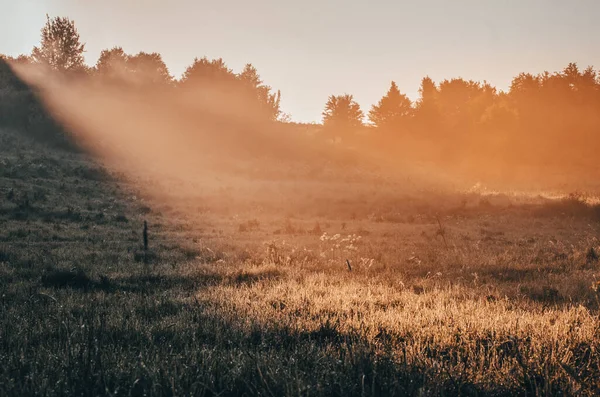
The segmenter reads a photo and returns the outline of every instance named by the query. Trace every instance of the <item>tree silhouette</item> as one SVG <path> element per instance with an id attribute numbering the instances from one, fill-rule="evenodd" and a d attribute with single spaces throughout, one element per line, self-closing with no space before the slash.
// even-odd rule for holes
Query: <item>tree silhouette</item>
<path id="1" fill-rule="evenodd" d="M 263 85 L 263 82 L 260 77 L 256 68 L 252 64 L 248 63 L 244 67 L 243 71 L 238 74 L 238 79 L 245 84 L 253 88 L 257 88 Z"/>
<path id="2" fill-rule="evenodd" d="M 127 70 L 131 73 L 134 82 L 140 85 L 161 85 L 170 84 L 173 80 L 166 65 L 162 59 L 161 55 L 157 53 L 149 53 L 141 52 L 133 56 L 127 57 Z"/>
<path id="3" fill-rule="evenodd" d="M 364 114 L 360 108 L 359 104 L 355 102 L 352 95 L 347 94 L 337 96 L 333 95 L 329 97 L 322 115 L 324 128 L 331 133 L 336 135 L 347 136 L 357 131 L 357 129 L 363 125 Z"/>
<path id="4" fill-rule="evenodd" d="M 264 114 L 267 119 L 276 120 L 281 115 L 280 104 L 280 100 L 281 94 L 279 90 L 275 93 L 271 93 L 272 88 L 264 84 L 259 75 L 256 68 L 250 64 L 246 64 L 242 72 L 238 75 L 238 79 L 241 83 L 245 94 L 251 102 L 255 103 L 259 112 Z"/>
<path id="5" fill-rule="evenodd" d="M 420 98 L 417 102 L 417 107 L 420 108 L 432 105 L 434 105 L 438 94 L 438 90 L 433 80 L 428 76 L 427 76 L 422 79 L 421 84 L 419 90 Z"/>
<path id="6" fill-rule="evenodd" d="M 389 131 L 392 130 L 398 130 L 406 126 L 408 120 L 413 114 L 412 102 L 406 95 L 401 94 L 395 82 L 392 80 L 390 88 L 385 96 L 381 99 L 377 105 L 373 105 L 369 113 L 369 121 L 378 128 Z"/>
<path id="7" fill-rule="evenodd" d="M 439 132 L 441 128 L 441 118 L 439 108 L 437 103 L 437 99 L 439 92 L 433 80 L 427 76 L 422 79 L 419 91 L 420 96 L 415 105 L 415 119 L 416 125 L 419 130 L 420 135 L 432 136 Z"/>
<path id="8" fill-rule="evenodd" d="M 386 94 L 368 112 L 369 122 L 379 130 L 389 132 L 410 129 L 411 135 L 400 135 L 405 153 L 424 153 L 436 161 L 470 161 L 474 164 L 489 161 L 513 161 L 570 164 L 583 158 L 590 164 L 600 151 L 600 142 L 597 138 L 600 130 L 600 77 L 593 67 L 581 68 L 573 62 L 557 72 L 523 73 L 515 76 L 507 92 L 499 91 L 488 83 L 456 78 L 446 79 L 437 84 L 428 76 L 421 80 L 418 100 L 413 104 L 392 81 Z M 248 63 L 239 73 L 234 73 L 222 59 L 196 58 L 175 83 L 159 53 L 140 53 L 128 56 L 120 47 L 103 50 L 94 68 L 100 84 L 127 82 L 134 87 L 151 90 L 158 87 L 174 87 L 171 98 L 190 110 L 190 114 L 199 115 L 198 106 L 208 114 L 225 114 L 221 121 L 238 117 L 244 120 L 244 128 L 263 128 L 265 120 L 290 121 L 280 110 L 281 94 L 265 83 L 254 66 Z M 0 97 L 0 109 L 7 119 L 19 120 L 22 125 L 36 124 L 40 131 L 48 126 L 43 118 L 35 118 L 36 110 L 32 107 L 33 95 L 14 73 L 10 65 L 36 62 L 60 71 L 87 71 L 82 58 L 85 50 L 73 21 L 67 18 L 51 18 L 47 16 L 46 24 L 41 30 L 41 43 L 33 49 L 31 58 L 23 56 L 16 59 L 0 55 L 0 88 L 9 94 Z M 362 128 L 364 115 L 352 95 L 329 96 L 322 114 L 323 130 L 331 136 L 347 138 Z M 364 137 L 372 140 L 372 144 L 396 149 L 390 140 L 367 135 Z"/>
<path id="9" fill-rule="evenodd" d="M 73 21 L 65 17 L 58 17 L 51 19 L 47 15 L 47 21 L 41 32 L 41 39 L 40 46 L 33 49 L 32 53 L 32 57 L 35 62 L 47 65 L 56 70 L 61 71 L 78 71 L 84 68 L 84 60 L 85 44 L 80 43 L 80 37 Z"/>
<path id="10" fill-rule="evenodd" d="M 127 72 L 127 62 L 129 57 L 121 47 L 114 47 L 111 49 L 106 49 L 102 51 L 96 64 L 96 71 L 106 77 L 114 77 L 121 76 Z"/>
<path id="11" fill-rule="evenodd" d="M 255 67 L 250 64 L 245 65 L 244 69 L 239 74 L 235 74 L 225 63 L 222 58 L 210 60 L 206 57 L 200 59 L 196 58 L 193 63 L 185 70 L 180 81 L 179 86 L 189 95 L 195 96 L 208 95 L 212 97 L 213 102 L 220 102 L 230 110 L 241 112 L 260 120 L 277 120 L 281 114 L 280 105 L 280 91 L 273 93 L 271 87 L 263 83 Z"/>
<path id="12" fill-rule="evenodd" d="M 445 133 L 456 136 L 462 134 L 467 134 L 485 111 L 486 107 L 492 105 L 495 92 L 493 88 L 487 84 L 483 84 L 470 80 L 468 81 L 461 78 L 454 78 L 449 80 L 445 80 L 440 83 L 436 101 L 444 124 Z"/>
<path id="13" fill-rule="evenodd" d="M 206 57 L 200 58 L 202 59 L 195 58 L 193 64 L 186 69 L 181 78 L 180 84 L 185 87 L 192 87 L 197 88 L 203 86 L 222 86 L 230 84 L 236 80 L 236 77 L 232 70 L 226 65 L 222 58 L 210 60 Z"/>

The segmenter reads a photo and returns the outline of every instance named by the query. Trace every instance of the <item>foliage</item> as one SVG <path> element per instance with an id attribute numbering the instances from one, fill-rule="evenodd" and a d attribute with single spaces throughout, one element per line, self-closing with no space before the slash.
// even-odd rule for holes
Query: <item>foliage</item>
<path id="1" fill-rule="evenodd" d="M 121 47 L 114 47 L 111 49 L 106 49 L 101 52 L 98 60 L 96 64 L 96 70 L 99 74 L 104 75 L 111 75 L 126 71 L 127 67 L 127 62 L 129 57 L 124 51 Z"/>
<path id="2" fill-rule="evenodd" d="M 329 97 L 322 114 L 323 118 L 323 126 L 334 135 L 343 136 L 353 135 L 363 124 L 364 113 L 362 111 L 359 104 L 354 99 L 352 95 L 347 94 L 337 96 L 333 95 Z"/>
<path id="3" fill-rule="evenodd" d="M 195 88 L 205 85 L 218 85 L 223 86 L 231 84 L 235 81 L 235 75 L 232 70 L 228 68 L 222 58 L 210 60 L 206 57 L 198 59 L 197 57 L 194 61 L 185 71 L 182 76 L 180 83 L 183 87 L 191 86 Z"/>
<path id="4" fill-rule="evenodd" d="M 85 45 L 81 43 L 80 37 L 73 21 L 65 17 L 56 17 L 52 19 L 48 15 L 46 24 L 41 31 L 41 41 L 39 47 L 34 47 L 32 54 L 33 61 L 42 64 L 47 65 L 56 70 L 61 72 L 72 71 L 80 71 L 84 66 L 84 59 Z"/>
<path id="5" fill-rule="evenodd" d="M 368 116 L 371 123 L 382 130 L 389 131 L 398 131 L 406 128 L 407 124 L 413 113 L 412 101 L 406 95 L 401 94 L 395 82 L 392 80 L 390 88 L 385 96 L 380 100 L 378 104 L 372 106 Z"/>
<path id="6" fill-rule="evenodd" d="M 169 71 L 160 54 L 156 53 L 149 53 L 141 52 L 135 55 L 127 55 L 121 47 L 114 47 L 114 48 L 102 51 L 96 64 L 95 71 L 102 77 L 113 82 L 130 84 L 140 87 L 148 87 L 163 86 L 172 83 L 173 79 Z"/>
<path id="7" fill-rule="evenodd" d="M 507 92 L 501 92 L 488 83 L 458 78 L 445 79 L 437 83 L 427 76 L 422 79 L 417 100 L 412 102 L 392 80 L 389 91 L 368 111 L 369 126 L 363 126 L 364 114 L 352 95 L 331 95 L 326 102 L 322 117 L 324 135 L 330 138 L 364 137 L 362 142 L 391 155 L 417 156 L 445 164 L 484 163 L 494 166 L 540 164 L 598 166 L 596 153 L 600 150 L 597 132 L 600 127 L 600 116 L 597 110 L 600 103 L 600 82 L 597 71 L 590 67 L 582 69 L 575 63 L 569 63 L 564 69 L 553 73 L 546 71 L 538 74 L 524 73 L 515 76 Z M 223 59 L 196 58 L 178 81 L 174 80 L 160 54 L 141 52 L 132 56 L 119 47 L 103 50 L 93 70 L 87 70 L 83 62 L 84 45 L 81 41 L 74 22 L 67 18 L 49 18 L 42 30 L 40 45 L 34 48 L 31 57 L 4 58 L 14 64 L 43 63 L 58 71 L 85 71 L 107 83 L 124 84 L 134 88 L 175 87 L 182 104 L 190 105 L 211 103 L 233 115 L 289 123 L 292 116 L 281 111 L 281 93 L 263 82 L 256 68 L 250 63 L 237 73 L 228 67 Z M 25 90 L 15 91 L 14 84 L 5 80 L 0 81 L 0 87 L 14 87 L 3 91 L 2 102 L 9 119 L 28 119 L 27 123 L 45 124 L 38 111 L 32 112 L 23 100 Z M 391 145 L 383 137 L 398 137 Z"/>
<path id="8" fill-rule="evenodd" d="M 269 120 L 277 120 L 281 115 L 280 105 L 281 93 L 279 90 L 275 93 L 271 93 L 272 88 L 264 84 L 260 77 L 256 68 L 251 64 L 246 64 L 242 72 L 237 75 L 238 80 L 242 83 L 243 89 L 250 102 L 256 104 L 257 111 L 260 113 L 264 113 Z"/>
<path id="9" fill-rule="evenodd" d="M 168 84 L 172 82 L 172 78 L 166 65 L 162 59 L 161 55 L 157 53 L 149 53 L 141 52 L 133 56 L 127 57 L 127 69 L 132 74 L 132 78 L 135 83 L 140 85 L 157 86 Z"/>
<path id="10" fill-rule="evenodd" d="M 211 95 L 219 94 L 224 101 L 229 101 L 231 106 L 235 103 L 241 103 L 245 112 L 257 114 L 268 120 L 277 120 L 281 114 L 280 105 L 281 91 L 272 93 L 272 88 L 264 84 L 256 68 L 250 64 L 246 64 L 241 73 L 235 74 L 225 63 L 222 58 L 210 60 L 205 57 L 200 59 L 196 58 L 191 66 L 185 70 L 179 85 L 188 92 L 194 92 L 198 95 L 207 94 Z"/>

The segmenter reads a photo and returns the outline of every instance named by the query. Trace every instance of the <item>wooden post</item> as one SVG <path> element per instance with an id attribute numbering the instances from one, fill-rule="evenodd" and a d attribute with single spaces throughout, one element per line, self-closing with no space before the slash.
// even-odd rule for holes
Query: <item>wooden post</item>
<path id="1" fill-rule="evenodd" d="M 148 240 L 148 231 L 147 222 L 148 221 L 144 220 L 143 235 L 144 255 L 144 263 L 147 263 Z"/>
<path id="2" fill-rule="evenodd" d="M 147 251 L 148 249 L 148 232 L 147 221 L 144 221 L 143 236 L 144 251 Z"/>
<path id="3" fill-rule="evenodd" d="M 144 221 L 144 262 L 146 262 L 146 256 L 148 252 L 148 222 Z"/>

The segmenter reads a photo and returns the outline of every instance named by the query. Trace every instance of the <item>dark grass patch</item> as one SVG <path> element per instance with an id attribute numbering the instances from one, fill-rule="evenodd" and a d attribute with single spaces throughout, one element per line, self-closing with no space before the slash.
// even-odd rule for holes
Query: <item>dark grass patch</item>
<path id="1" fill-rule="evenodd" d="M 249 272 L 242 270 L 233 275 L 229 277 L 229 283 L 236 285 L 250 285 L 260 281 L 271 280 L 277 280 L 282 276 L 281 272 L 274 270 L 265 271 L 261 272 Z"/>
<path id="2" fill-rule="evenodd" d="M 0 249 L 0 263 L 3 262 L 8 262 L 11 260 L 12 256 L 12 254 L 7 251 Z"/>
<path id="3" fill-rule="evenodd" d="M 104 169 L 99 167 L 87 166 L 80 166 L 74 169 L 74 174 L 89 181 L 103 182 L 112 180 L 112 178 L 108 172 Z"/>
<path id="4" fill-rule="evenodd" d="M 568 300 L 563 296 L 562 296 L 558 289 L 551 286 L 545 285 L 540 286 L 538 285 L 531 285 L 529 286 L 524 286 L 520 287 L 520 292 L 530 299 L 534 301 L 542 303 L 551 305 L 562 304 Z"/>
<path id="5" fill-rule="evenodd" d="M 41 278 L 41 283 L 44 287 L 59 288 L 69 288 L 87 290 L 94 287 L 95 283 L 92 279 L 90 279 L 84 271 L 80 269 L 73 270 L 59 269 L 54 269 L 43 274 Z"/>
<path id="6" fill-rule="evenodd" d="M 135 249 L 133 253 L 133 258 L 134 262 L 139 263 L 153 264 L 158 263 L 160 258 L 159 254 L 152 250 L 147 250 L 147 251 L 139 249 Z"/>
<path id="7" fill-rule="evenodd" d="M 119 214 L 115 216 L 115 222 L 122 223 L 128 223 L 129 221 L 129 220 L 126 215 L 122 214 Z"/>
<path id="8" fill-rule="evenodd" d="M 598 262 L 599 258 L 599 256 L 595 248 L 594 247 L 590 247 L 586 254 L 586 260 L 588 264 L 590 263 L 594 263 Z"/>
<path id="9" fill-rule="evenodd" d="M 490 278 L 498 282 L 506 282 L 510 283 L 517 282 L 535 281 L 547 276 L 564 274 L 570 270 L 568 266 L 563 263 L 555 264 L 549 263 L 545 263 L 537 266 L 528 265 L 530 266 L 508 266 L 484 268 L 478 271 L 481 276 Z"/>
<path id="10" fill-rule="evenodd" d="M 193 291 L 203 286 L 220 284 L 223 280 L 223 276 L 213 273 L 200 273 L 187 276 L 149 274 L 133 275 L 125 277 L 115 278 L 109 280 L 110 290 L 115 291 L 121 291 L 139 293 L 152 293 L 163 292 L 171 290 L 186 291 Z"/>
<path id="11" fill-rule="evenodd" d="M 147 305 L 137 307 L 135 310 L 136 314 L 142 317 L 146 320 L 150 322 L 156 321 L 161 319 L 165 317 L 175 316 L 180 312 L 181 308 L 181 304 L 176 303 L 172 301 L 163 301 L 159 302 L 151 302 Z"/>

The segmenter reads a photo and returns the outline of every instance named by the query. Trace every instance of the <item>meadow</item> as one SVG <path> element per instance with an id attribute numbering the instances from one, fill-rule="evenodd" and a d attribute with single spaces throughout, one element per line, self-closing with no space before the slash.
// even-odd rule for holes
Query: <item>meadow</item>
<path id="1" fill-rule="evenodd" d="M 528 195 L 477 186 L 471 181 L 443 178 L 424 165 L 413 164 L 393 173 L 354 164 L 350 167 L 324 161 L 319 165 L 269 161 L 203 170 L 193 177 L 163 178 L 155 172 L 124 175 L 115 164 L 108 165 L 86 152 L 61 150 L 28 138 L 18 131 L 1 130 L 0 141 L 0 395 L 230 396 L 245 395 L 351 396 L 398 395 L 597 395 L 600 391 L 600 271 L 600 208 L 571 185 L 562 197 L 547 197 L 537 191 Z M 143 247 L 143 222 L 148 221 L 148 250 Z M 585 187 L 592 195 L 600 190 L 592 181 Z"/>

